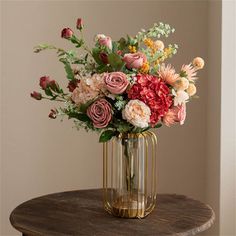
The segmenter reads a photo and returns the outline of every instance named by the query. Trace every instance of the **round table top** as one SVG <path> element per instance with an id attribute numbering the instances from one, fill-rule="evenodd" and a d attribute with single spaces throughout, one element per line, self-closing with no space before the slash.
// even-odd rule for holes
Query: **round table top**
<path id="1" fill-rule="evenodd" d="M 157 205 L 153 212 L 144 219 L 130 219 L 118 218 L 108 214 L 103 208 L 103 193 L 101 188 L 94 190 L 84 190 L 56 193 L 36 198 L 28 201 L 20 205 L 14 209 L 10 216 L 11 223 L 14 227 L 25 235 L 41 235 L 48 236 L 55 235 L 59 236 L 66 235 L 82 235 L 86 236 L 93 235 L 101 236 L 136 235 L 149 235 L 154 236 L 171 235 L 186 236 L 195 235 L 209 228 L 214 223 L 214 213 L 212 209 L 205 204 L 182 195 L 170 194 L 159 194 L 157 197 Z"/>

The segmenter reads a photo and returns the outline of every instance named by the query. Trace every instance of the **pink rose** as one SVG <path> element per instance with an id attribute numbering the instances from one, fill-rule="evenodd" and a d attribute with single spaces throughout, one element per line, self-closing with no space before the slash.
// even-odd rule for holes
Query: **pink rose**
<path id="1" fill-rule="evenodd" d="M 35 91 L 30 94 L 32 98 L 36 99 L 37 100 L 41 100 L 42 98 L 42 94 L 38 92 Z"/>
<path id="2" fill-rule="evenodd" d="M 87 110 L 87 114 L 89 117 L 93 122 L 94 127 L 99 128 L 105 128 L 109 123 L 112 117 L 111 111 L 111 107 L 110 103 L 108 103 L 106 99 L 103 98 L 96 100 L 92 105 L 91 104 Z"/>
<path id="3" fill-rule="evenodd" d="M 105 46 L 111 50 L 112 50 L 112 41 L 110 37 L 103 35 L 102 35 L 98 37 L 98 43 L 103 46 Z"/>
<path id="4" fill-rule="evenodd" d="M 78 18 L 76 24 L 76 28 L 80 30 L 82 30 L 83 26 L 82 19 L 80 18 Z"/>
<path id="5" fill-rule="evenodd" d="M 129 80 L 128 82 L 127 78 L 126 74 L 125 74 L 121 72 L 112 72 L 104 75 L 104 78 L 105 86 L 109 92 L 111 92 L 113 94 L 120 94 L 124 92 L 129 84 Z"/>
<path id="6" fill-rule="evenodd" d="M 51 81 L 49 77 L 50 76 L 44 76 L 40 78 L 40 83 L 39 84 L 42 89 L 45 90 Z"/>
<path id="7" fill-rule="evenodd" d="M 64 28 L 61 33 L 61 37 L 66 39 L 70 39 L 73 35 L 74 34 L 72 30 L 69 28 Z"/>
<path id="8" fill-rule="evenodd" d="M 146 56 L 143 53 L 139 52 L 137 53 L 128 53 L 124 55 L 123 59 L 126 64 L 126 67 L 129 69 L 133 68 L 136 69 L 140 69 L 142 67 L 143 63 L 145 63 L 147 60 Z"/>

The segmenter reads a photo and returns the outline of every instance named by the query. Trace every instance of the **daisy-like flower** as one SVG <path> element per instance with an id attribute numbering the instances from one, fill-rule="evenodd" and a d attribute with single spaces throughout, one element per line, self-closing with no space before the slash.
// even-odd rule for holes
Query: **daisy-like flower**
<path id="1" fill-rule="evenodd" d="M 174 68 L 173 68 L 169 63 L 166 67 L 165 64 L 162 64 L 160 68 L 159 72 L 158 72 L 161 79 L 168 84 L 173 86 L 178 79 L 179 79 L 179 75 L 177 74 L 176 73 Z"/>
<path id="2" fill-rule="evenodd" d="M 190 64 L 186 65 L 183 65 L 181 69 L 181 77 L 185 77 L 190 81 L 195 81 L 197 79 L 196 74 L 197 76 L 196 69 Z"/>

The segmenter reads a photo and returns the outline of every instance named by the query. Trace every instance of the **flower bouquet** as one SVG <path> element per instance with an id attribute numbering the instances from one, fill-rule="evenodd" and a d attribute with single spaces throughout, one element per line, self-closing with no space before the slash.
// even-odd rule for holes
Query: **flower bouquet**
<path id="1" fill-rule="evenodd" d="M 168 36 L 175 31 L 169 24 L 155 23 L 153 27 L 147 30 L 142 29 L 135 37 L 128 36 L 115 41 L 103 34 L 96 34 L 94 47 L 89 48 L 83 36 L 83 25 L 82 20 L 78 18 L 76 26 L 78 34 L 74 33 L 71 28 L 64 28 L 61 33 L 61 37 L 74 45 L 76 49 L 67 51 L 52 45 L 42 44 L 34 48 L 36 53 L 49 49 L 56 51 L 58 59 L 64 66 L 68 84 L 67 89 L 62 89 L 59 83 L 47 76 L 40 77 L 39 84 L 44 94 L 34 91 L 30 96 L 37 100 L 46 99 L 52 101 L 63 102 L 61 107 L 51 109 L 49 117 L 53 119 L 59 116 L 73 119 L 76 127 L 94 131 L 100 134 L 99 142 L 106 142 L 113 138 L 119 138 L 125 162 L 125 187 L 121 188 L 130 196 L 122 202 L 129 201 L 128 206 L 122 209 L 129 209 L 137 202 L 131 197 L 130 192 L 142 192 L 133 177 L 137 176 L 134 170 L 135 162 L 143 151 L 138 151 L 139 139 L 139 134 L 152 134 L 148 129 L 161 127 L 163 125 L 170 126 L 177 123 L 183 126 L 186 115 L 186 105 L 196 94 L 197 71 L 203 68 L 204 62 L 203 58 L 197 57 L 190 63 L 185 65 L 177 73 L 172 65 L 163 63 L 177 52 L 178 47 L 175 43 L 167 46 L 159 38 Z M 145 216 L 143 204 L 148 201 L 144 200 L 141 204 L 137 203 L 136 211 L 128 214 L 133 216 Z M 127 217 L 126 211 L 123 216 Z"/>

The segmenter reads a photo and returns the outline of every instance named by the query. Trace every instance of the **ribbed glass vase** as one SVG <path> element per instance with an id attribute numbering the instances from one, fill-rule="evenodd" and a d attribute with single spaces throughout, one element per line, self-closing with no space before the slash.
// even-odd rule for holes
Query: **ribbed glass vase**
<path id="1" fill-rule="evenodd" d="M 104 199 L 104 207 L 106 211 L 115 216 L 127 218 L 143 218 L 149 214 L 154 209 L 156 202 L 156 193 L 157 195 L 156 187 L 157 183 L 156 182 L 156 158 L 157 140 L 156 136 L 153 132 L 148 131 L 141 133 L 121 133 L 118 137 L 114 137 L 111 141 L 104 143 L 103 150 L 103 177 Z"/>

